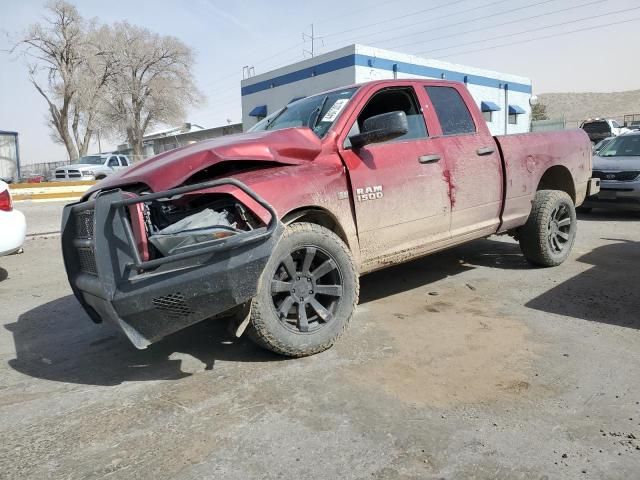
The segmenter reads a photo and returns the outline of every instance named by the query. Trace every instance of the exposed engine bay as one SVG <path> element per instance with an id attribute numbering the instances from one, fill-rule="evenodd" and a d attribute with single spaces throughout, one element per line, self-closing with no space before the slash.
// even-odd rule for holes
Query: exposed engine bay
<path id="1" fill-rule="evenodd" d="M 264 225 L 257 217 L 231 195 L 221 194 L 191 194 L 172 198 L 141 203 L 129 212 L 130 219 L 135 226 L 136 220 L 133 215 L 142 216 L 143 229 L 134 230 L 141 238 L 137 238 L 138 243 L 143 245 L 142 253 L 145 260 L 169 256 L 191 250 L 204 243 L 251 231 Z"/>

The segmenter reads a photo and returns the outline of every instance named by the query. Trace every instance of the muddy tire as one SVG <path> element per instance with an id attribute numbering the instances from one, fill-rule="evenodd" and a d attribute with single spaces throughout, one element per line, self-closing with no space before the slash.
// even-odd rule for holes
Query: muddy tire
<path id="1" fill-rule="evenodd" d="M 526 223 L 519 231 L 519 241 L 521 250 L 528 261 L 535 265 L 547 267 L 556 266 L 560 264 L 567 258 L 574 243 L 577 227 L 575 208 L 573 202 L 567 193 L 554 190 L 541 190 L 536 193 L 533 203 L 532 210 Z"/>
<path id="2" fill-rule="evenodd" d="M 251 305 L 251 321 L 247 333 L 258 345 L 277 353 L 292 357 L 300 357 L 315 354 L 330 348 L 347 327 L 358 300 L 359 281 L 352 257 L 347 247 L 337 235 L 322 226 L 308 223 L 297 223 L 288 226 L 270 258 L 261 277 L 258 292 Z"/>

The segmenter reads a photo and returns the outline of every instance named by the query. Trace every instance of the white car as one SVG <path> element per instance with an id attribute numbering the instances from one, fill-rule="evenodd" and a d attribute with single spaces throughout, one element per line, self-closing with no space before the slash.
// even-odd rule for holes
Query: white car
<path id="1" fill-rule="evenodd" d="M 0 180 L 0 256 L 7 255 L 18 251 L 22 247 L 26 233 L 26 223 L 24 215 L 18 210 L 13 209 L 12 197 L 7 184 Z"/>
<path id="2" fill-rule="evenodd" d="M 124 155 L 114 154 L 101 154 L 82 157 L 63 167 L 56 169 L 52 180 L 57 181 L 100 180 L 120 169 L 127 168 L 131 163 L 128 157 Z"/>

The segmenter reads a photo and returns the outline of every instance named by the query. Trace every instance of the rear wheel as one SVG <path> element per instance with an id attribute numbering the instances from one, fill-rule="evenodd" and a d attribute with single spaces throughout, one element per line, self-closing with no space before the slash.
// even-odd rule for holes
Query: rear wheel
<path id="1" fill-rule="evenodd" d="M 330 348 L 347 326 L 357 303 L 359 287 L 358 278 L 350 252 L 340 238 L 329 230 L 316 224 L 298 223 L 289 226 L 274 251 L 261 277 L 258 293 L 252 302 L 249 336 L 261 346 L 280 354 L 295 357 L 311 355 Z"/>
<path id="2" fill-rule="evenodd" d="M 574 242 L 577 228 L 577 223 L 575 209 L 573 202 L 567 193 L 554 190 L 542 190 L 537 192 L 532 205 L 532 210 L 526 223 L 520 230 L 519 235 L 520 247 L 526 259 L 533 264 L 547 267 L 559 265 L 567 258 Z"/>

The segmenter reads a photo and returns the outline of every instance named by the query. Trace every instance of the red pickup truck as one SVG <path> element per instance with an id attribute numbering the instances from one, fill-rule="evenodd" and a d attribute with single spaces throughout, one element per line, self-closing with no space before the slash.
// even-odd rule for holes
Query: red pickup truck
<path id="1" fill-rule="evenodd" d="M 62 229 L 62 247 L 70 285 L 93 321 L 111 320 L 139 349 L 205 318 L 234 315 L 238 337 L 246 327 L 251 338 L 268 349 L 289 356 L 311 355 L 329 348 L 346 328 L 358 301 L 359 275 L 496 233 L 509 233 L 519 240 L 523 254 L 533 265 L 556 266 L 567 258 L 576 234 L 575 207 L 600 188 L 597 179 L 591 179 L 591 143 L 583 130 L 492 137 L 474 101 L 463 84 L 448 81 L 391 80 L 344 87 L 299 100 L 263 120 L 247 133 L 204 141 L 155 156 L 96 184 L 79 202 L 65 207 Z"/>

